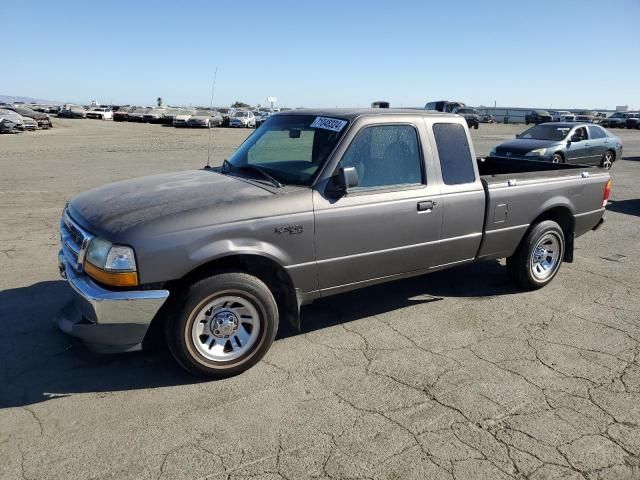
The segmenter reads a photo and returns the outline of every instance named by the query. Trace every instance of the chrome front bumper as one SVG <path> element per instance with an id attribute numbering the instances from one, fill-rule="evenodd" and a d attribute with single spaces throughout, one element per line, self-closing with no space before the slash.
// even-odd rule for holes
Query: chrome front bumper
<path id="1" fill-rule="evenodd" d="M 61 250 L 58 255 L 58 261 L 61 276 L 66 279 L 73 290 L 73 299 L 55 316 L 55 322 L 63 332 L 81 338 L 95 351 L 106 353 L 122 352 L 139 350 L 151 322 L 158 311 L 169 296 L 169 290 L 149 290 L 117 291 L 107 290 L 96 283 L 85 274 L 79 273 L 69 265 L 64 254 Z"/>

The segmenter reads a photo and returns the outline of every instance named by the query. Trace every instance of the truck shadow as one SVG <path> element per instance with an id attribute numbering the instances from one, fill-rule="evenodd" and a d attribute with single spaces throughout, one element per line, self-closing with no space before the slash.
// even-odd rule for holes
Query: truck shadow
<path id="1" fill-rule="evenodd" d="M 613 200 L 609 200 L 606 209 L 608 211 L 612 211 L 629 215 L 636 216 L 640 216 L 640 199 L 630 199 L 626 200 L 622 200 L 618 201 Z"/>
<path id="2" fill-rule="evenodd" d="M 3 332 L 0 336 L 0 408 L 19 407 L 80 393 L 102 393 L 198 383 L 201 381 L 184 372 L 173 360 L 165 348 L 150 352 L 115 355 L 100 355 L 92 353 L 78 340 L 59 332 L 52 322 L 54 316 L 70 298 L 71 292 L 65 281 L 43 281 L 26 287 L 0 291 L 0 326 Z M 517 293 L 509 281 L 503 267 L 497 262 L 482 262 L 449 270 L 375 286 L 321 300 L 302 309 L 302 333 L 415 305 L 437 302 L 447 297 L 482 297 Z M 276 341 L 300 334 L 282 321 Z"/>

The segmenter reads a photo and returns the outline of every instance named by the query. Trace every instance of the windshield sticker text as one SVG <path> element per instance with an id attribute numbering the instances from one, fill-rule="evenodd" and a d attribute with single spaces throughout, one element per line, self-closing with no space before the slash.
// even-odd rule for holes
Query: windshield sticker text
<path id="1" fill-rule="evenodd" d="M 312 128 L 319 128 L 336 132 L 340 132 L 348 122 L 344 120 L 330 118 L 324 117 L 317 117 L 310 126 Z"/>

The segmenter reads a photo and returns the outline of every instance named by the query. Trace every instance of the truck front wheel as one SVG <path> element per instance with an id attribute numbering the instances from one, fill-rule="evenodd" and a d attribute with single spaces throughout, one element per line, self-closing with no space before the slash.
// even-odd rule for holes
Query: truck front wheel
<path id="1" fill-rule="evenodd" d="M 219 274 L 197 281 L 176 297 L 182 298 L 170 314 L 165 325 L 167 341 L 172 354 L 181 366 L 198 377 L 221 378 L 236 375 L 255 365 L 267 352 L 274 340 L 278 326 L 278 311 L 276 302 L 270 290 L 261 280 L 249 274 L 237 272 Z"/>
<path id="2" fill-rule="evenodd" d="M 555 221 L 547 220 L 534 225 L 520 244 L 513 256 L 507 258 L 507 269 L 512 279 L 520 286 L 526 290 L 533 290 L 541 288 L 550 283 L 557 273 L 562 262 L 565 250 L 565 239 L 563 231 Z"/>

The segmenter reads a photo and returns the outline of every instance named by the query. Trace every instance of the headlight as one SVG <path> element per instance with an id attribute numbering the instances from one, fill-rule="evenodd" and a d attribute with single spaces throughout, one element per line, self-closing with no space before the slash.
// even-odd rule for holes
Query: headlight
<path id="1" fill-rule="evenodd" d="M 101 283 L 108 285 L 122 287 L 138 285 L 138 278 L 134 252 L 132 248 L 124 246 L 114 245 L 107 241 L 98 238 L 94 238 L 89 245 L 86 255 L 84 265 L 85 272 L 90 276 Z"/>
<path id="2" fill-rule="evenodd" d="M 546 153 L 546 148 L 539 148 L 541 149 L 536 149 L 529 152 L 524 156 L 544 156 Z"/>

